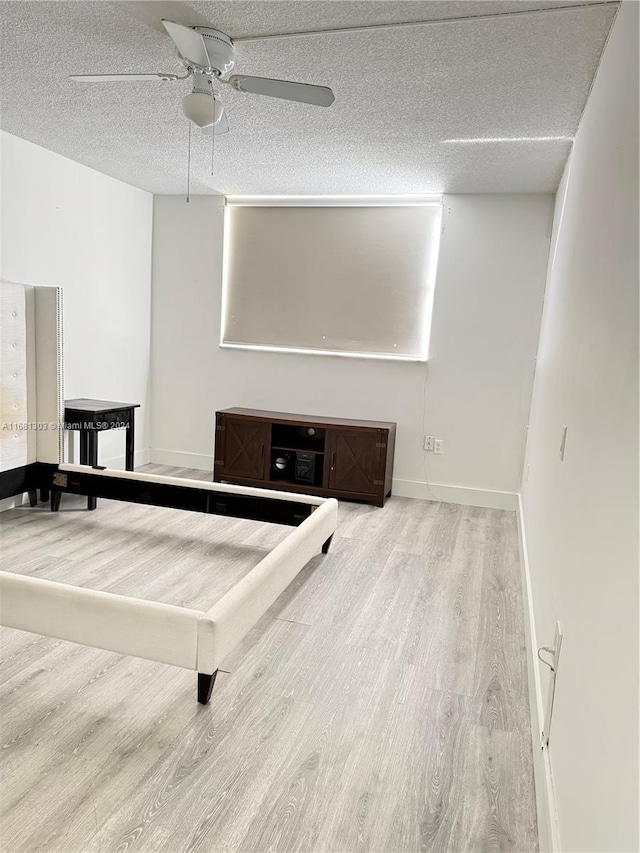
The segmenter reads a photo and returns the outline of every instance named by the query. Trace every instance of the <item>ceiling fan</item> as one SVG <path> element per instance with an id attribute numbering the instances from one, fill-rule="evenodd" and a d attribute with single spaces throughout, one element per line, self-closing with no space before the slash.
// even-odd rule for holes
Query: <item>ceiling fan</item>
<path id="1" fill-rule="evenodd" d="M 228 125 L 219 93 L 219 86 L 228 85 L 240 92 L 262 95 L 319 106 L 329 107 L 335 100 L 330 87 L 236 74 L 223 79 L 233 68 L 235 61 L 234 41 L 227 35 L 213 28 L 196 26 L 190 27 L 163 19 L 162 24 L 174 43 L 185 74 L 164 73 L 71 75 L 72 80 L 83 82 L 155 81 L 170 82 L 193 78 L 193 91 L 184 97 L 182 105 L 185 116 L 208 135 L 218 135 L 228 131 Z"/>
<path id="2" fill-rule="evenodd" d="M 330 87 L 236 74 L 223 79 L 233 68 L 235 61 L 235 50 L 233 40 L 227 35 L 213 28 L 197 26 L 190 27 L 163 19 L 162 24 L 175 45 L 179 59 L 184 68 L 185 74 L 164 73 L 71 75 L 71 79 L 80 82 L 107 82 L 152 81 L 172 82 L 193 78 L 193 91 L 184 97 L 182 103 L 183 113 L 189 121 L 189 134 L 187 176 L 187 202 L 190 196 L 191 132 L 192 123 L 211 136 L 211 175 L 213 171 L 214 137 L 229 131 L 229 127 L 219 93 L 220 86 L 227 85 L 240 92 L 264 95 L 319 106 L 329 107 L 335 99 Z"/>

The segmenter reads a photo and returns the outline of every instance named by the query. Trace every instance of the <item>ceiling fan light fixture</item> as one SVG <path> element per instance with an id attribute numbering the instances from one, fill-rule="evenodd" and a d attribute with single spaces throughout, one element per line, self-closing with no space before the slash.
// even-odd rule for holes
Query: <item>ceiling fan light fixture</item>
<path id="1" fill-rule="evenodd" d="M 217 125 L 222 117 L 223 109 L 222 103 L 217 99 L 213 99 L 213 106 L 211 95 L 197 92 L 192 92 L 184 97 L 182 103 L 183 112 L 186 117 L 196 125 L 201 128 L 211 125 Z"/>

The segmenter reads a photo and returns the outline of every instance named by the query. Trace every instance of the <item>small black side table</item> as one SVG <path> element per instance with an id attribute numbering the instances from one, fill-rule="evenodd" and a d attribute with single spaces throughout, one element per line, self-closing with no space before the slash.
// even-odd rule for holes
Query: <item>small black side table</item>
<path id="1" fill-rule="evenodd" d="M 98 466 L 98 436 L 101 431 L 112 429 L 123 429 L 125 433 L 125 467 L 129 472 L 134 470 L 135 409 L 141 404 L 80 398 L 65 401 L 65 429 L 78 430 L 80 434 L 80 464 Z M 97 499 L 90 496 L 87 500 L 87 507 L 90 511 L 96 508 Z M 52 510 L 54 496 L 59 500 L 60 492 L 52 494 Z"/>

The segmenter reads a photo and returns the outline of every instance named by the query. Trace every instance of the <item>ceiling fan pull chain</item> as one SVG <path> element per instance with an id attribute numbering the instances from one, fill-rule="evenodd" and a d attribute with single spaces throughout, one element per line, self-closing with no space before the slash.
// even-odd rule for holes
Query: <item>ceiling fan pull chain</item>
<path id="1" fill-rule="evenodd" d="M 188 124 L 188 153 L 187 176 L 187 186 L 186 203 L 190 203 L 190 176 L 191 154 L 191 121 Z"/>
<path id="2" fill-rule="evenodd" d="M 216 110 L 215 95 L 212 82 L 209 78 L 209 84 L 211 88 L 212 102 L 212 122 L 213 122 L 211 138 L 211 175 L 214 176 L 214 151 L 215 129 L 215 116 Z"/>

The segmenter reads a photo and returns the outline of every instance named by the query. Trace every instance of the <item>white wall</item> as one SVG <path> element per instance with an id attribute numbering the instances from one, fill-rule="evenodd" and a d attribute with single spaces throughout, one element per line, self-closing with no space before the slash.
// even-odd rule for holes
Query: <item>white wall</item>
<path id="1" fill-rule="evenodd" d="M 514 506 L 512 493 L 519 488 L 549 245 L 553 201 L 551 195 L 477 195 L 447 197 L 435 300 L 430 365 L 219 349 L 223 199 L 211 198 L 156 197 L 154 203 L 153 297 L 152 304 L 152 456 L 157 462 L 211 468 L 215 410 L 235 405 L 322 415 L 392 420 L 398 423 L 394 484 L 395 493 L 499 506 Z M 445 455 L 426 454 L 422 448 L 423 432 L 445 440 Z M 424 488 L 425 466 L 429 482 L 453 487 Z"/>
<path id="2" fill-rule="evenodd" d="M 549 753 L 555 788 L 560 839 L 564 851 L 638 851 L 638 821 L 638 3 L 622 3 L 575 141 L 571 162 L 557 198 L 554 248 L 547 286 L 525 466 L 530 470 L 522 492 L 537 645 L 551 645 L 556 619 L 562 620 L 564 635 Z M 568 425 L 565 461 L 558 459 L 562 427 Z"/>
<path id="3" fill-rule="evenodd" d="M 63 286 L 64 298 L 65 398 L 89 397 L 143 404 L 136 417 L 137 464 L 148 460 L 149 435 L 148 400 L 150 344 L 150 299 L 152 212 L 153 196 L 4 132 L 0 137 L 2 185 L 0 247 L 0 278 L 28 284 Z M 100 461 L 124 465 L 124 436 L 116 431 L 101 434 L 99 442 Z"/>

